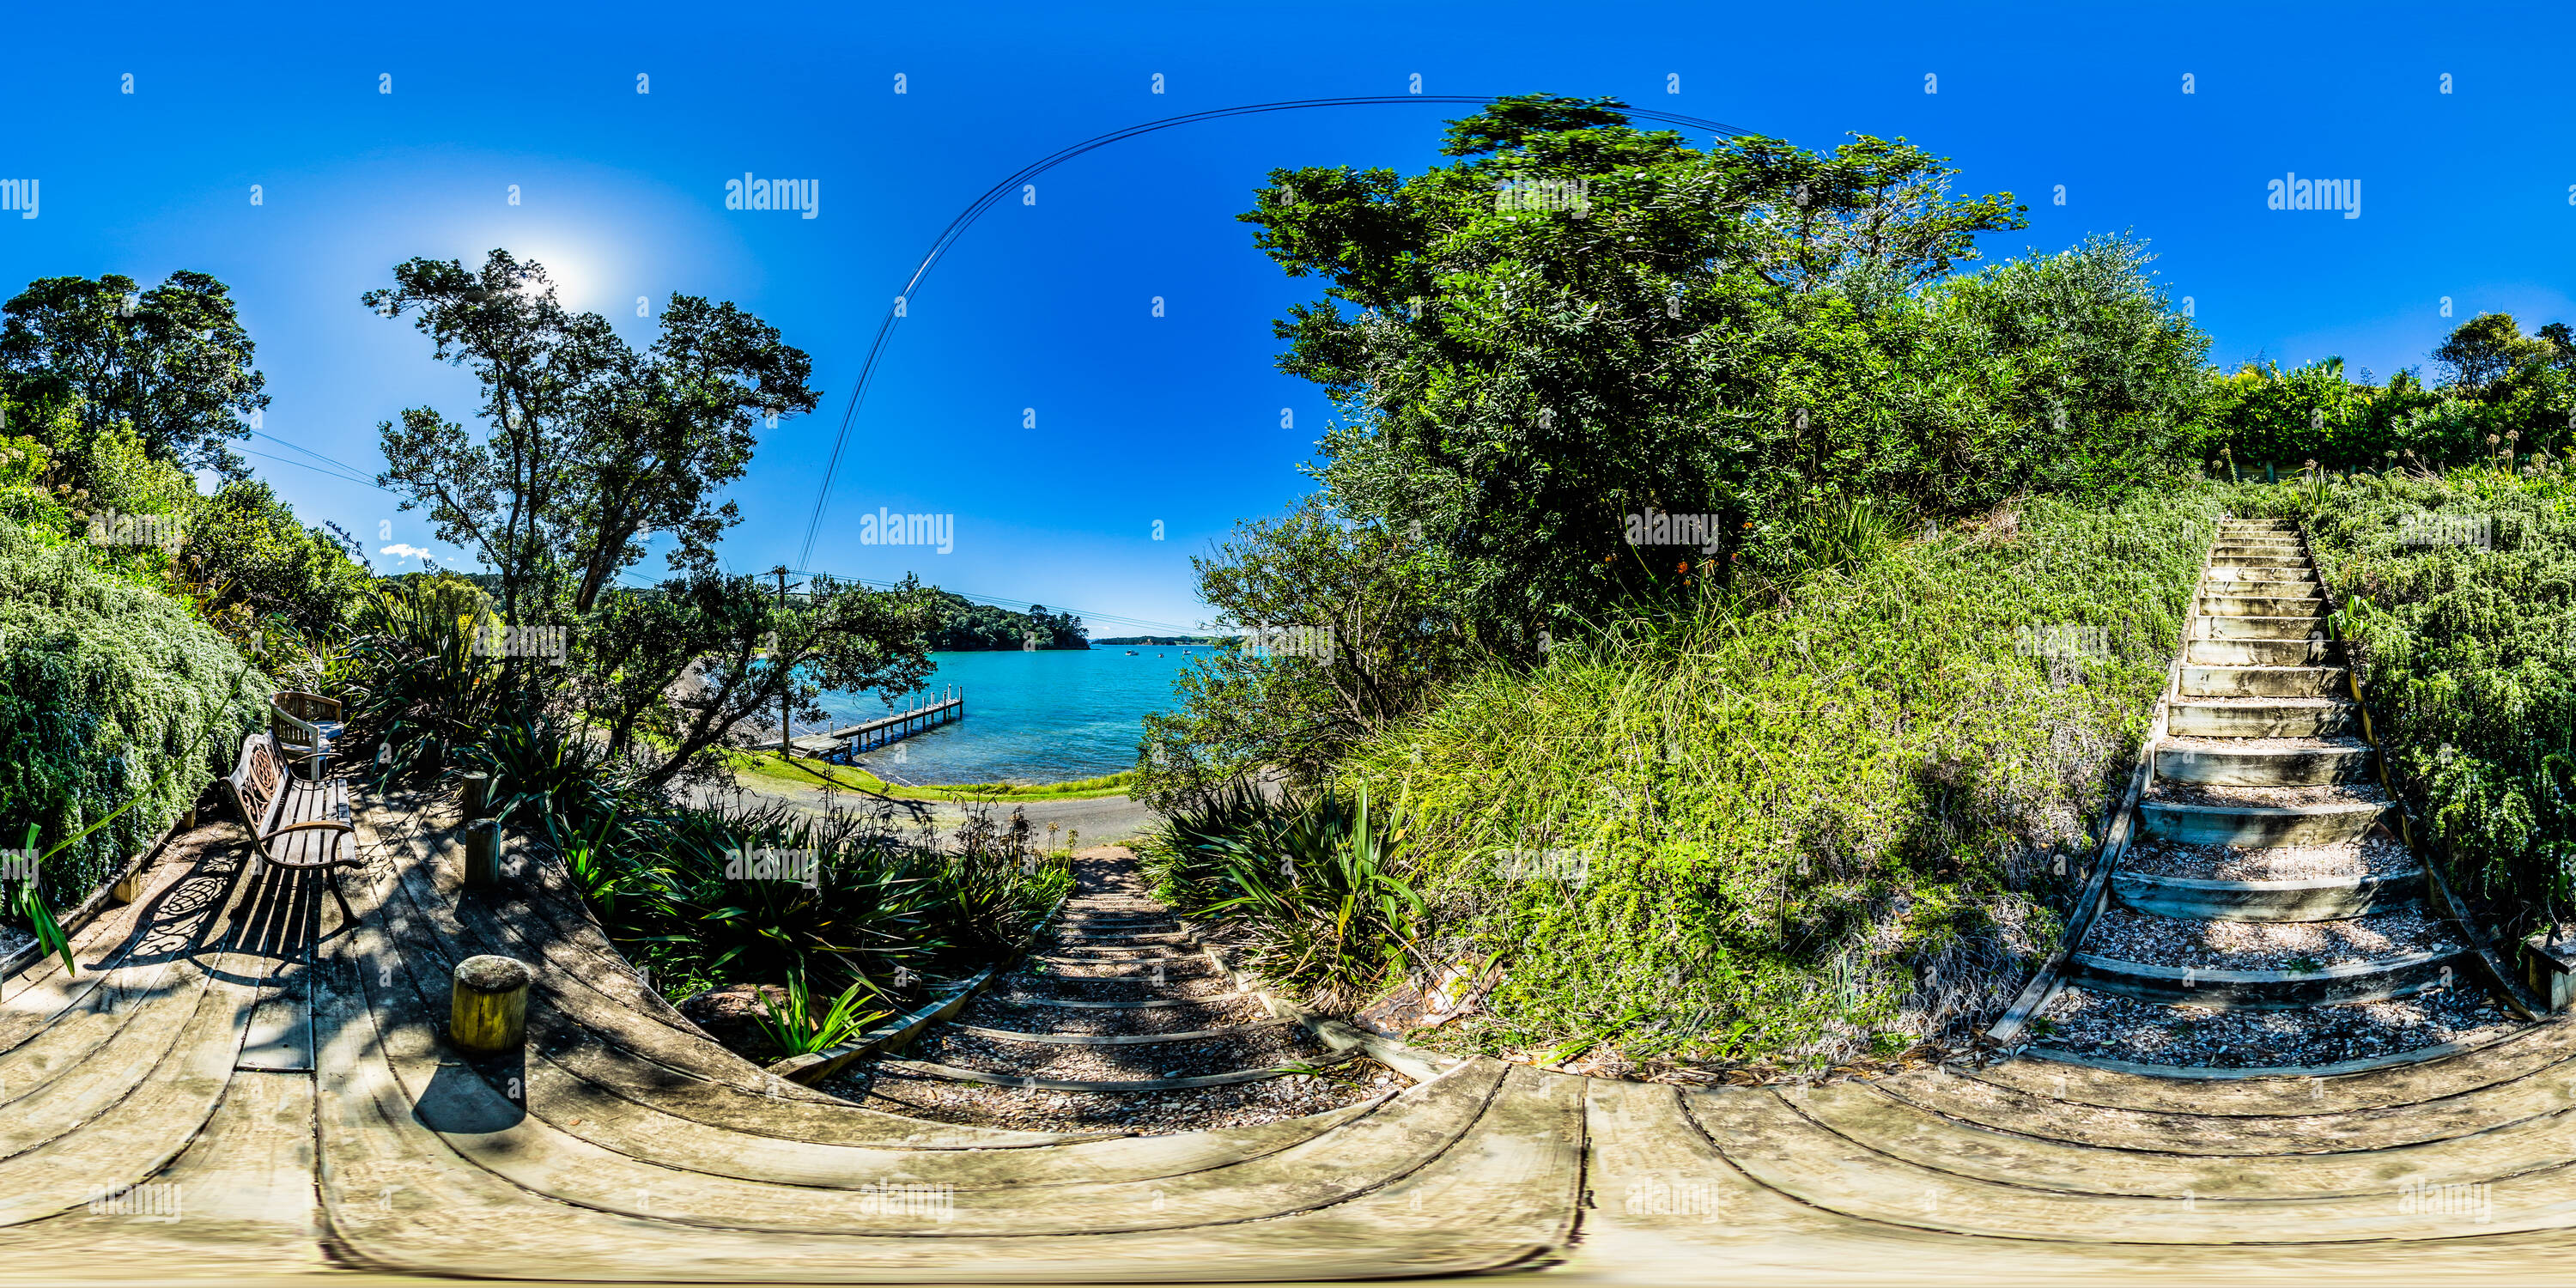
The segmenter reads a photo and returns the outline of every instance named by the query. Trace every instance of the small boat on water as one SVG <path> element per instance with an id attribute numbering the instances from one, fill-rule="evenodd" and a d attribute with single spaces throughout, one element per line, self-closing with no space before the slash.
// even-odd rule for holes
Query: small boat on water
<path id="1" fill-rule="evenodd" d="M 1133 649 L 1125 650 L 1125 655 L 1130 656 L 1139 656 L 1138 651 Z"/>

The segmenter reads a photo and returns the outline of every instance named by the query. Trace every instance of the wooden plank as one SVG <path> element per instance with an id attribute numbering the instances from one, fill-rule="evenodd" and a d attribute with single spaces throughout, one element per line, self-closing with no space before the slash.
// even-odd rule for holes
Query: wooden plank
<path id="1" fill-rule="evenodd" d="M 920 1061 L 890 1059 L 879 1061 L 878 1068 L 914 1076 L 992 1085 L 1081 1092 L 1154 1092 L 1226 1085 L 1265 1080 L 1304 1071 L 1300 1068 L 1284 1067 L 1238 1070 L 1215 1074 L 1175 1078 L 1114 1081 L 1077 1081 L 1027 1077 Z M 1358 1057 L 1362 1052 L 1345 1050 L 1305 1062 L 1308 1068 L 1331 1067 Z"/>

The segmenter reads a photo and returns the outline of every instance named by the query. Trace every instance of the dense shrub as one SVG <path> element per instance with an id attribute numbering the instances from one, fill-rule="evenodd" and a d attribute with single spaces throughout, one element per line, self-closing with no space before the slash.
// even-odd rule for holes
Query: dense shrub
<path id="1" fill-rule="evenodd" d="M 2355 653 L 2392 769 L 2408 804 L 2427 823 L 2462 892 L 2481 897 L 2512 926 L 2576 913 L 2576 487 L 2561 468 L 2517 475 L 2491 468 L 2467 468 L 2441 475 L 2368 476 L 2249 491 L 2246 506 L 2303 518 L 2315 540 L 2330 591 L 2346 601 L 2338 624 Z"/>
<path id="2" fill-rule="evenodd" d="M 219 635 L 178 601 L 101 569 L 83 545 L 42 543 L 16 524 L 0 522 L 0 846 L 21 846 L 32 822 L 43 852 L 142 796 L 137 806 L 56 856 L 42 872 L 48 899 L 58 907 L 74 904 L 184 811 L 214 776 L 229 772 L 244 734 L 264 724 L 268 683 Z"/>
<path id="3" fill-rule="evenodd" d="M 2441 388 L 2428 388 L 2411 370 L 2398 372 L 2383 387 L 2352 376 L 2339 358 L 2329 358 L 2285 372 L 2277 364 L 2253 363 L 2213 380 L 2205 441 L 2213 472 L 2224 473 L 2220 460 L 2232 459 L 2248 480 L 2283 477 L 2310 462 L 2329 470 L 2408 468 L 2480 462 L 2506 448 L 2564 450 L 2576 425 L 2576 351 L 2563 324 L 2546 325 L 2536 337 L 2523 337 L 2510 315 L 2487 314 L 2464 323 L 2432 354 L 2451 377 Z"/>
<path id="4" fill-rule="evenodd" d="M 351 547 L 317 529 L 307 529 L 264 482 L 230 482 L 200 506 L 192 521 L 186 550 L 192 577 L 211 588 L 209 611 L 222 611 L 237 603 L 258 616 L 281 615 L 302 632 L 328 634 L 344 622 L 371 575 L 348 555 Z"/>

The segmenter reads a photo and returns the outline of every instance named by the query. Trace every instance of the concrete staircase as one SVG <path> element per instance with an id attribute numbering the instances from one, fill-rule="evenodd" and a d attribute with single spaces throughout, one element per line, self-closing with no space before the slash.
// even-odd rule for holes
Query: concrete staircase
<path id="1" fill-rule="evenodd" d="M 2298 1069 L 2362 1054 L 2387 1059 L 2392 1045 L 2441 1046 L 2486 1017 L 2469 946 L 2426 910 L 2426 874 L 2402 843 L 2340 649 L 2326 634 L 2324 591 L 2303 537 L 2285 521 L 2225 520 L 2196 597 L 2139 821 L 2141 840 L 2111 877 L 2112 902 L 2069 961 L 2070 990 L 2048 1009 L 2040 1042 L 2070 1028 L 2085 1040 L 2060 1055 L 2125 1064 Z"/>

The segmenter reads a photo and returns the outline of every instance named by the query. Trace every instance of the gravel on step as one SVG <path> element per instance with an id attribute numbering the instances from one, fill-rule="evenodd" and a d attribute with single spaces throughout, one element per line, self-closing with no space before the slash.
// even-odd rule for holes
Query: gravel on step
<path id="1" fill-rule="evenodd" d="M 1012 1005 L 991 994 L 973 1002 L 955 1018 L 964 1023 L 1004 1030 L 1096 1035 L 1177 1033 L 1260 1022 L 1271 1017 L 1256 999 L 1243 997 L 1188 1006 L 1102 1010 L 1033 1005 Z"/>
<path id="2" fill-rule="evenodd" d="M 2357 841 L 2312 846 L 2254 847 L 2188 844 L 2160 838 L 2139 843 L 2121 858 L 2120 872 L 2153 876 L 2220 881 L 2288 881 L 2364 877 L 2413 870 L 2417 865 L 2403 845 L 2375 833 Z"/>
<path id="3" fill-rule="evenodd" d="M 1332 1053 L 1303 1029 L 1286 1027 L 1225 1036 L 1166 1043 L 1099 1046 L 996 1040 L 946 1027 L 902 1053 L 904 1058 L 981 1071 L 1069 1081 L 1134 1081 L 1203 1076 L 1321 1061 Z"/>
<path id="4" fill-rule="evenodd" d="M 2185 696 L 2174 700 L 2179 705 L 2265 708 L 2282 707 L 2321 708 L 2350 706 L 2349 700 L 2323 697 L 2253 697 L 2231 696 Z"/>
<path id="5" fill-rule="evenodd" d="M 2284 807 L 2306 805 L 2386 803 L 2386 795 L 2378 786 L 2366 783 L 2293 787 L 2243 787 L 2179 782 L 2159 778 L 2147 799 L 2156 803 L 2225 806 Z"/>
<path id="6" fill-rule="evenodd" d="M 2167 736 L 2164 746 L 2173 748 L 2221 752 L 2257 750 L 2367 751 L 2370 745 L 2359 738 L 2277 737 L 2249 737 L 2245 738 L 2188 736 Z"/>
<path id="7" fill-rule="evenodd" d="M 2082 1055 L 2147 1064 L 2231 1068 L 2314 1065 L 2400 1053 L 2448 1043 L 2477 1041 L 2511 1031 L 2519 1023 L 2472 986 L 2461 985 L 2404 999 L 2270 1011 L 2222 1011 L 2200 1006 L 2146 1002 L 2069 987 L 2033 1022 L 2032 1044 Z"/>
<path id="8" fill-rule="evenodd" d="M 1316 1074 L 1173 1092 L 1135 1093 L 1056 1092 L 1022 1088 L 1007 1088 L 880 1074 L 869 1064 L 826 1082 L 822 1089 L 880 1111 L 953 1124 L 1021 1130 L 1156 1135 L 1254 1125 L 1330 1111 L 1400 1090 L 1407 1082 L 1369 1060 L 1357 1060 Z"/>
<path id="9" fill-rule="evenodd" d="M 2441 923 L 2414 909 L 2398 909 L 2346 920 L 2313 922 L 2269 922 L 2171 919 L 2113 906 L 2097 918 L 2082 948 L 2091 956 L 2141 964 L 2232 970 L 2307 970 L 2388 960 L 2461 947 Z"/>

